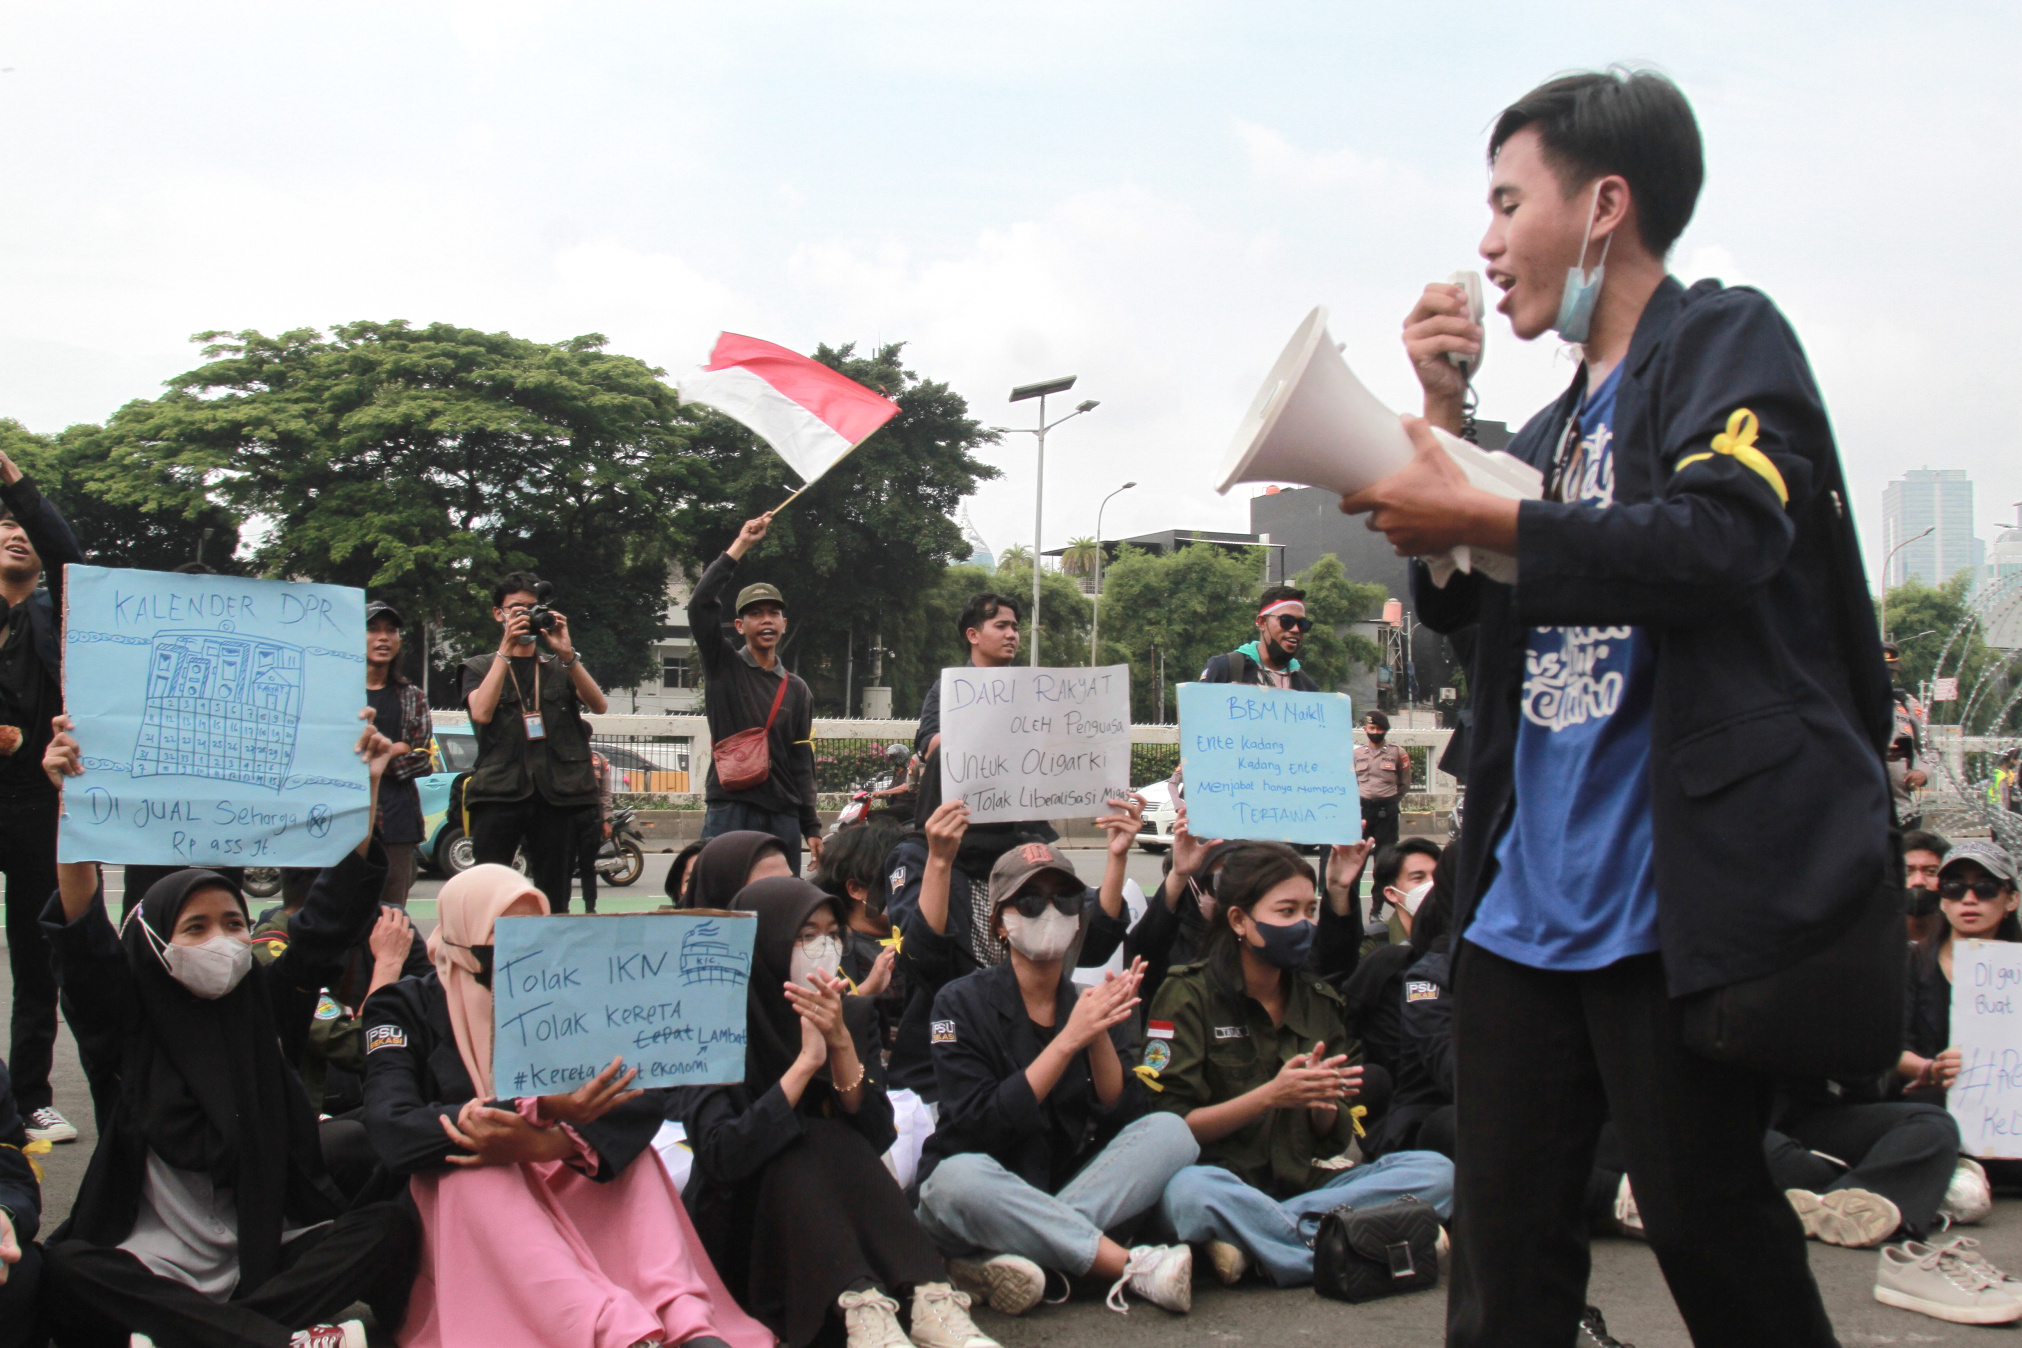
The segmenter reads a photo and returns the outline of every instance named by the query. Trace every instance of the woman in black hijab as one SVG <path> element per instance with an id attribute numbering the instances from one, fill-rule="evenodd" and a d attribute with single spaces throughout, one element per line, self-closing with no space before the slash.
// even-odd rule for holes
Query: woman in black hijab
<path id="1" fill-rule="evenodd" d="M 791 1348 L 833 1338 L 839 1321 L 851 1348 L 880 1348 L 907 1340 L 896 1324 L 894 1294 L 911 1289 L 911 1342 L 923 1348 L 996 1348 L 969 1322 L 967 1296 L 950 1288 L 942 1260 L 880 1157 L 897 1138 L 878 1063 L 876 1009 L 869 999 L 849 997 L 835 973 L 844 919 L 833 897 L 798 877 L 756 881 L 737 895 L 734 906 L 759 915 L 748 995 L 745 1081 L 737 1085 L 689 1088 L 678 1103 L 695 1162 L 684 1200 L 713 1261 L 740 1304 Z"/>
<path id="2" fill-rule="evenodd" d="M 742 830 L 727 832 L 707 841 L 693 863 L 694 878 L 689 882 L 687 907 L 723 909 L 733 908 L 740 891 L 757 880 L 793 874 L 780 839 L 766 832 Z"/>
<path id="3" fill-rule="evenodd" d="M 345 954 L 375 918 L 386 862 L 367 837 L 307 904 L 286 951 L 266 967 L 251 960 L 251 922 L 237 885 L 215 871 L 180 869 L 152 885 L 116 934 L 107 915 L 95 864 L 60 864 L 58 892 L 42 916 L 73 1022 L 103 1042 L 122 1044 L 117 1103 L 102 1132 L 71 1212 L 45 1248 L 48 1307 L 60 1342 L 80 1348 L 124 1348 L 130 1332 L 201 1348 L 335 1348 L 364 1343 L 361 1328 L 317 1323 L 362 1299 L 384 1324 L 399 1324 L 418 1246 L 414 1223 L 396 1203 L 374 1204 L 345 1213 L 324 1171 L 315 1115 L 283 1055 L 282 1035 L 307 1029 L 303 997 L 340 975 Z M 360 744 L 375 790 L 392 744 L 368 728 Z M 76 764 L 76 743 L 61 724 L 49 758 Z"/>

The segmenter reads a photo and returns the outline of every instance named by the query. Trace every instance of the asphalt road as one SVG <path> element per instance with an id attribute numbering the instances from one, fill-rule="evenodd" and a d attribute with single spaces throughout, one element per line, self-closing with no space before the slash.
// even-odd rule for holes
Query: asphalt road
<path id="1" fill-rule="evenodd" d="M 1180 1318 L 1139 1302 L 1126 1317 L 1104 1309 L 1098 1292 L 1078 1293 L 1074 1301 L 1011 1320 L 979 1308 L 978 1326 L 1010 1348 L 1065 1344 L 1128 1348 L 1225 1348 L 1248 1343 L 1278 1348 L 1364 1342 L 1411 1348 L 1441 1344 L 1446 1288 L 1354 1307 L 1325 1300 L 1304 1289 L 1279 1291 L 1254 1282 L 1229 1290 L 1216 1284 L 1203 1266 L 1196 1277 L 1194 1312 Z M 1811 1245 L 1811 1261 L 1843 1345 L 1989 1343 L 2000 1330 L 1953 1325 L 1881 1306 L 1871 1298 L 1876 1253 Z M 1682 1348 L 1691 1342 L 1673 1308 L 1652 1252 L 1638 1241 L 1610 1238 L 1594 1242 L 1590 1299 L 1602 1308 L 1614 1336 L 1639 1348 Z M 44 1234 L 52 1231 L 73 1200 L 94 1140 L 89 1097 L 66 1029 L 59 1038 L 55 1084 L 57 1104 L 80 1128 L 82 1139 L 45 1155 Z M 1972 1234 L 1981 1240 L 1988 1256 L 2004 1268 L 2022 1270 L 2022 1199 L 2008 1196 Z M 599 905 L 608 910 L 650 907 L 660 894 L 667 856 L 652 855 L 642 881 Z M 412 910 L 424 926 L 432 925 L 435 881 L 417 883 Z M 1148 889 L 1158 876 L 1159 860 L 1134 851 L 1129 873 Z M 1098 852 L 1071 853 L 1083 875 L 1097 875 Z M 4 1022 L 12 982 L 0 966 L 0 1022 Z"/>

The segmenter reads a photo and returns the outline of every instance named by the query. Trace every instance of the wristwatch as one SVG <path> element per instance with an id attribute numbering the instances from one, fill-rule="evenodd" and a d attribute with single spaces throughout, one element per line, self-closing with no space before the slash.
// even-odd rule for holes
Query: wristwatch
<path id="1" fill-rule="evenodd" d="M 582 660 L 579 654 L 569 659 L 557 661 L 559 668 L 566 670 L 571 669 Z"/>

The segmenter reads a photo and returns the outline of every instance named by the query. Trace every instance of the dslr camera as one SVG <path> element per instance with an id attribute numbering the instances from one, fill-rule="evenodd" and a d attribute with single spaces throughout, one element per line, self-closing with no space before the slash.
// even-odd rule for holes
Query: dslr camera
<path id="1" fill-rule="evenodd" d="M 549 633 L 555 628 L 556 618 L 550 601 L 555 588 L 551 583 L 544 580 L 537 582 L 534 591 L 537 602 L 526 613 L 528 630 L 518 638 L 521 644 L 533 644 L 536 633 Z"/>

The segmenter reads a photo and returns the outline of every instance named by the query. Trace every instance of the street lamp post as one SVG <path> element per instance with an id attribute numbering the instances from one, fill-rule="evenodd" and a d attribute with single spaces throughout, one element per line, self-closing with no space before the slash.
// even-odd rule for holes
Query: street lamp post
<path id="1" fill-rule="evenodd" d="M 1102 515 L 1108 501 L 1116 495 L 1137 485 L 1135 481 L 1130 480 L 1103 498 L 1098 508 L 1093 602 L 1092 608 L 1090 664 L 1092 668 L 1099 660 L 1099 617 L 1101 597 L 1101 573 L 1103 558 L 1102 529 Z"/>
<path id="2" fill-rule="evenodd" d="M 1037 467 L 1035 489 L 1035 529 L 1033 555 L 1032 635 L 1030 664 L 1035 668 L 1039 665 L 1041 589 L 1041 531 L 1043 527 L 1043 482 L 1045 437 L 1051 429 L 1100 405 L 1096 400 L 1083 400 L 1071 413 L 1050 424 L 1046 420 L 1045 399 L 1049 394 L 1065 392 L 1073 387 L 1076 375 L 1015 387 L 1008 400 L 1014 403 L 1036 397 L 1040 400 L 1037 428 L 1010 428 L 1014 433 L 1034 433 L 1037 444 Z"/>
<path id="3" fill-rule="evenodd" d="M 1908 546 L 1935 532 L 1935 524 L 1918 534 L 1900 542 L 1886 554 L 1883 569 L 1880 625 L 1884 641 L 1888 639 L 1886 620 L 1886 607 L 1889 584 L 1889 569 L 1895 555 Z"/>

